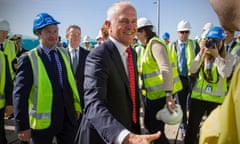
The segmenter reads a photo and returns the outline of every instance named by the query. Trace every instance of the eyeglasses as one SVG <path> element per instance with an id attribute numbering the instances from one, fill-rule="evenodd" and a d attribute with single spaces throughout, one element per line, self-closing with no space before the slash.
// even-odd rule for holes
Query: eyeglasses
<path id="1" fill-rule="evenodd" d="M 184 33 L 189 34 L 189 31 L 179 31 L 179 33 L 184 34 Z"/>

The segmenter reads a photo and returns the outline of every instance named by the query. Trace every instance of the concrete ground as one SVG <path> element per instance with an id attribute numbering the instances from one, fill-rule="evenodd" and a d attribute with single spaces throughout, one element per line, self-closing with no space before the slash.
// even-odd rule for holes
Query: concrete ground
<path id="1" fill-rule="evenodd" d="M 165 131 L 166 135 L 169 139 L 170 140 L 170 144 L 183 144 L 183 142 L 181 136 L 181 132 L 179 132 L 177 139 L 178 140 L 174 140 L 176 139 L 177 132 L 178 130 L 178 126 L 180 125 L 166 125 Z M 17 136 L 15 132 L 14 121 L 13 119 L 9 120 L 6 119 L 5 122 L 5 127 L 7 135 L 7 137 L 9 144 L 20 144 L 20 143 L 17 138 Z M 142 127 L 141 127 L 144 134 L 144 131 L 147 131 L 144 129 L 143 120 L 143 109 L 141 109 L 140 114 L 141 112 L 140 117 L 140 121 L 142 125 Z"/>

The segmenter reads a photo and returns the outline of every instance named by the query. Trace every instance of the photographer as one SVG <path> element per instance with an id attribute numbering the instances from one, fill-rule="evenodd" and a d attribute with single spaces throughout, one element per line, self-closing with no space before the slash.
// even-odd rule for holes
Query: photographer
<path id="1" fill-rule="evenodd" d="M 195 73 L 199 71 L 199 74 L 196 82 L 193 88 L 191 98 L 191 103 L 189 115 L 189 122 L 185 139 L 185 144 L 191 144 L 198 143 L 198 139 L 197 137 L 199 130 L 199 126 L 203 116 L 206 115 L 208 116 L 212 110 L 222 103 L 224 102 L 225 96 L 227 92 L 227 77 L 231 76 L 233 61 L 233 57 L 227 54 L 224 46 L 224 42 L 225 38 L 224 31 L 221 27 L 215 26 L 210 29 L 206 36 L 206 40 L 202 43 L 200 51 L 194 60 L 191 66 L 190 71 L 191 73 Z"/>

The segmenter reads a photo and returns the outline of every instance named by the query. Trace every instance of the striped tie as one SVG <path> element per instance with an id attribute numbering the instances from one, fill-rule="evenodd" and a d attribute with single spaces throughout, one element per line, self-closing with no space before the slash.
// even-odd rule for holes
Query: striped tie
<path id="1" fill-rule="evenodd" d="M 137 121 L 137 117 L 136 104 L 136 94 L 135 79 L 134 67 L 133 62 L 132 53 L 130 48 L 127 48 L 126 51 L 128 55 L 127 61 L 128 67 L 129 77 L 130 89 L 132 100 L 133 107 L 132 118 L 134 123 L 138 122 Z"/>

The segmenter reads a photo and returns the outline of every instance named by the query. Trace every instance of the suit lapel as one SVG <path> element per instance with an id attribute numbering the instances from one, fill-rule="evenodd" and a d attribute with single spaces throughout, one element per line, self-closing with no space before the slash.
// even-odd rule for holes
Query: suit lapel
<path id="1" fill-rule="evenodd" d="M 123 80 L 126 85 L 129 85 L 128 79 L 123 63 L 120 55 L 118 51 L 118 50 L 114 44 L 114 43 L 109 40 L 108 41 L 108 47 L 107 47 L 109 50 L 110 51 L 112 60 L 117 69 L 117 70 L 121 76 Z"/>

